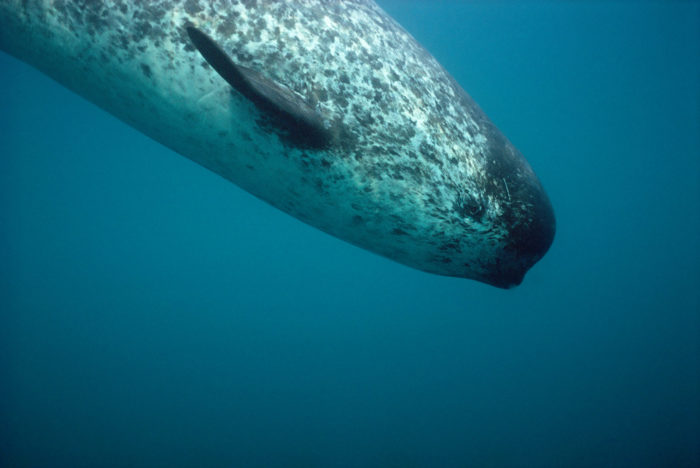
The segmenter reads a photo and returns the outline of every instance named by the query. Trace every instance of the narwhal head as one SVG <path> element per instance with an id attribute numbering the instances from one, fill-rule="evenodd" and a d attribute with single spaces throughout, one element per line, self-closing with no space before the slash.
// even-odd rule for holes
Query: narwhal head
<path id="1" fill-rule="evenodd" d="M 540 182 L 528 163 L 522 155 L 485 116 L 480 124 L 486 138 L 485 161 L 483 169 L 485 176 L 480 178 L 477 190 L 471 190 L 479 196 L 468 197 L 455 205 L 455 210 L 461 210 L 460 216 L 467 216 L 475 224 L 481 223 L 480 229 L 484 234 L 483 244 L 484 250 L 476 274 L 470 270 L 464 275 L 501 288 L 510 288 L 521 283 L 526 272 L 545 255 L 553 241 L 555 233 L 555 217 L 551 203 Z"/>

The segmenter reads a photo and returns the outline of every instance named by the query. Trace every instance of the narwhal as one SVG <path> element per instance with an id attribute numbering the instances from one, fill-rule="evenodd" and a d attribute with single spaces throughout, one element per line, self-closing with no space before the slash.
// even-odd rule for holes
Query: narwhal
<path id="1" fill-rule="evenodd" d="M 289 214 L 334 236 L 412 267 L 437 274 L 469 278 L 505 288 L 519 284 L 527 270 L 545 254 L 554 238 L 555 222 L 552 205 L 528 163 L 460 86 L 414 38 L 372 1 L 178 0 L 126 1 L 0 0 L 0 49 L 28 63 L 164 145 L 206 167 Z"/>

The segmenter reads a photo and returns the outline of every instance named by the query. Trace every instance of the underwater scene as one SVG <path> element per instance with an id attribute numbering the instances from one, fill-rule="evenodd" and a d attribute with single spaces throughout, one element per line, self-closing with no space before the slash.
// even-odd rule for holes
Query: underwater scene
<path id="1" fill-rule="evenodd" d="M 459 251 L 443 251 L 437 266 L 425 263 L 422 243 L 411 249 L 405 229 L 393 228 L 397 241 L 361 237 L 305 217 L 304 205 L 326 201 L 302 196 L 288 205 L 252 192 L 257 179 L 229 175 L 214 162 L 193 162 L 158 142 L 199 131 L 174 125 L 183 98 L 139 83 L 168 82 L 167 72 L 142 63 L 138 80 L 104 74 L 45 52 L 34 53 L 33 66 L 13 56 L 32 53 L 58 37 L 29 28 L 22 38 L 0 33 L 0 467 L 700 467 L 700 1 L 473 1 L 381 0 L 376 3 L 436 58 L 529 163 L 537 177 L 522 169 L 556 219 L 536 245 L 522 230 L 504 250 L 519 247 L 517 275 L 499 262 L 487 275 L 475 266 L 460 277 L 450 268 Z M 284 132 L 321 130 L 317 140 L 288 142 L 318 150 L 347 130 L 322 121 L 324 100 L 309 106 L 255 72 L 239 67 L 252 89 L 241 89 L 216 44 L 192 27 L 181 38 L 200 38 L 190 50 L 225 96 L 232 94 L 225 81 L 253 102 L 251 113 L 272 108 L 286 119 L 303 110 L 306 121 L 285 120 Z M 82 82 L 104 87 L 104 102 L 130 86 L 147 102 L 172 102 L 161 118 L 144 125 L 116 117 L 62 85 L 34 67 L 62 70 L 61 81 L 75 88 Z M 321 20 L 339 44 L 372 44 L 372 28 L 393 28 L 387 21 L 372 23 L 366 35 L 344 41 L 343 14 L 336 29 Z M 515 171 L 498 167 L 499 201 L 516 199 Z M 360 79 L 363 67 L 382 69 L 394 59 L 389 49 L 370 63 L 355 61 L 345 87 Z M 90 9 L 89 2 L 54 2 L 47 16 L 68 17 Z M 40 2 L 0 1 L 0 30 L 17 26 L 6 12 Z M 393 122 L 384 106 L 350 107 L 378 124 Z M 195 16 L 233 2 L 182 2 L 183 14 Z M 484 222 L 490 215 L 487 195 L 465 213 Z M 424 75 L 408 66 L 394 75 L 396 84 Z M 318 63 L 291 47 L 286 55 L 312 69 Z M 368 157 L 356 163 L 379 174 L 389 166 Z M 342 197 L 324 219 L 342 219 Z M 493 253 L 476 239 L 479 250 L 471 266 Z M 139 2 L 108 2 L 116 9 L 137 10 Z M 288 189 L 282 171 L 268 193 Z M 148 26 L 137 41 L 157 37 L 157 23 Z M 418 209 L 408 191 L 394 203 Z M 77 44 L 76 57 L 101 42 Z M 366 1 L 334 2 L 350 11 Z M 427 98 L 416 95 L 416 108 L 428 107 Z M 450 132 L 448 111 L 439 131 Z M 443 168 L 446 178 L 459 178 L 457 171 Z M 287 3 L 293 9 L 318 0 Z"/>

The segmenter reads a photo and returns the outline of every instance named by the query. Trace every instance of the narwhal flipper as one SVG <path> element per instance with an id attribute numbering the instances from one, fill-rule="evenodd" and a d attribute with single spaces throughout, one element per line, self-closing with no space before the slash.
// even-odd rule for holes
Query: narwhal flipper
<path id="1" fill-rule="evenodd" d="M 196 27 L 189 25 L 186 29 L 192 42 L 203 57 L 235 90 L 255 104 L 259 111 L 268 117 L 273 124 L 284 131 L 284 138 L 289 141 L 300 146 L 314 148 L 322 148 L 329 145 L 331 137 L 329 129 L 321 115 L 314 109 L 300 96 L 285 86 L 267 78 L 260 73 L 235 64 L 214 40 Z"/>

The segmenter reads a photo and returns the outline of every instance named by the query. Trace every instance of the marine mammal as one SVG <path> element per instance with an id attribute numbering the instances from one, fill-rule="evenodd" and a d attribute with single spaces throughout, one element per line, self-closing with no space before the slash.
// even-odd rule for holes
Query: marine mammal
<path id="1" fill-rule="evenodd" d="M 415 268 L 439 274 L 469 278 L 506 288 L 520 283 L 527 270 L 545 254 L 553 239 L 555 227 L 553 210 L 545 192 L 527 162 L 435 59 L 371 0 L 331 2 L 320 0 L 278 1 L 129 1 L 0 0 L 0 49 L 20 58 L 161 143 L 228 179 L 267 202 L 330 234 Z"/>

